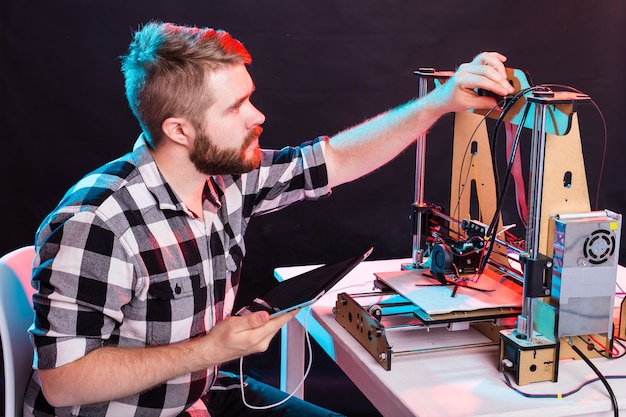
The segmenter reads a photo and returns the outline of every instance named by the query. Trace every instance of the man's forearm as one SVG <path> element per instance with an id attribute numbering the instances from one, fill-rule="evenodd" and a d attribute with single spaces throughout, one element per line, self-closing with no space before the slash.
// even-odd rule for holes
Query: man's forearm
<path id="1" fill-rule="evenodd" d="M 296 315 L 296 310 L 271 319 L 268 313 L 261 311 L 242 317 L 228 317 L 214 326 L 208 334 L 183 342 L 156 347 L 136 348 L 102 347 L 73 362 L 54 369 L 38 371 L 42 388 L 48 402 L 55 407 L 61 407 L 88 404 L 119 399 L 142 392 L 182 375 L 213 367 L 219 364 L 254 353 L 265 351 L 273 337 L 282 326 Z"/>
<path id="2" fill-rule="evenodd" d="M 401 152 L 421 134 L 430 128 L 435 121 L 444 114 L 451 112 L 464 111 L 472 109 L 489 109 L 497 104 L 495 98 L 481 96 L 476 93 L 477 88 L 492 91 L 499 95 L 505 96 L 513 91 L 513 87 L 507 82 L 504 64 L 506 57 L 492 52 L 479 54 L 471 63 L 462 64 L 450 79 L 421 99 L 412 101 L 332 137 L 329 141 L 326 154 L 329 183 L 331 187 L 356 179 L 387 163 Z"/>
<path id="3" fill-rule="evenodd" d="M 445 112 L 433 103 L 429 96 L 419 100 L 413 100 L 401 106 L 391 110 L 352 128 L 342 132 L 330 138 L 327 147 L 326 156 L 328 161 L 329 179 L 331 187 L 354 180 L 384 165 L 393 159 L 411 144 L 422 133 L 428 130 Z"/>
<path id="4" fill-rule="evenodd" d="M 121 398 L 147 390 L 178 376 L 209 367 L 201 358 L 194 346 L 197 342 L 195 340 L 164 346 L 145 348 L 130 348 L 102 347 L 91 352 L 82 358 L 58 368 L 38 371 L 44 394 L 51 405 L 59 407 L 96 403 Z"/>

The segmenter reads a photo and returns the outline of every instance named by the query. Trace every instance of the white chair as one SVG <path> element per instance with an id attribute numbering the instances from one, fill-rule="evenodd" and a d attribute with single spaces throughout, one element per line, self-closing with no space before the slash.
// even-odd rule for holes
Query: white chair
<path id="1" fill-rule="evenodd" d="M 33 351 L 27 331 L 32 322 L 34 314 L 32 303 L 32 295 L 34 291 L 30 284 L 33 259 L 35 255 L 34 247 L 30 246 L 14 250 L 0 258 L 0 334 L 4 364 L 4 392 L 5 402 L 4 417 L 22 417 L 23 399 L 30 375 L 33 355 Z"/>

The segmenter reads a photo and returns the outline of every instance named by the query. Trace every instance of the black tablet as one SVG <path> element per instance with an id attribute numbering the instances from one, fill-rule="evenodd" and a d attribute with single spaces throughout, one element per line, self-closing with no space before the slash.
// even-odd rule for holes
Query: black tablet
<path id="1" fill-rule="evenodd" d="M 321 266 L 281 282 L 264 295 L 253 300 L 250 305 L 239 310 L 236 315 L 246 315 L 258 311 L 267 311 L 273 317 L 314 303 L 355 267 L 369 256 L 374 248 L 370 247 L 356 255 L 342 261 Z"/>

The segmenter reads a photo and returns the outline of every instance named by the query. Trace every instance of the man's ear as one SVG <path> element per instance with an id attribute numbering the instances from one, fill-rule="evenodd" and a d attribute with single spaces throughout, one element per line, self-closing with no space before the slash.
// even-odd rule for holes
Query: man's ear
<path id="1" fill-rule="evenodd" d="M 164 120 L 161 127 L 166 137 L 176 143 L 185 146 L 192 146 L 193 138 L 195 135 L 195 130 L 191 124 L 186 119 L 175 117 L 171 117 Z"/>

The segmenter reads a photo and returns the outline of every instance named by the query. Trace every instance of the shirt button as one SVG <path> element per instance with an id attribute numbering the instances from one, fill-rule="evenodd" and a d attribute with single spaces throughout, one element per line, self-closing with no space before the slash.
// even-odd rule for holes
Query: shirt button
<path id="1" fill-rule="evenodd" d="M 181 287 L 177 284 L 176 285 L 175 290 L 174 290 L 176 294 L 180 294 L 182 291 Z"/>

